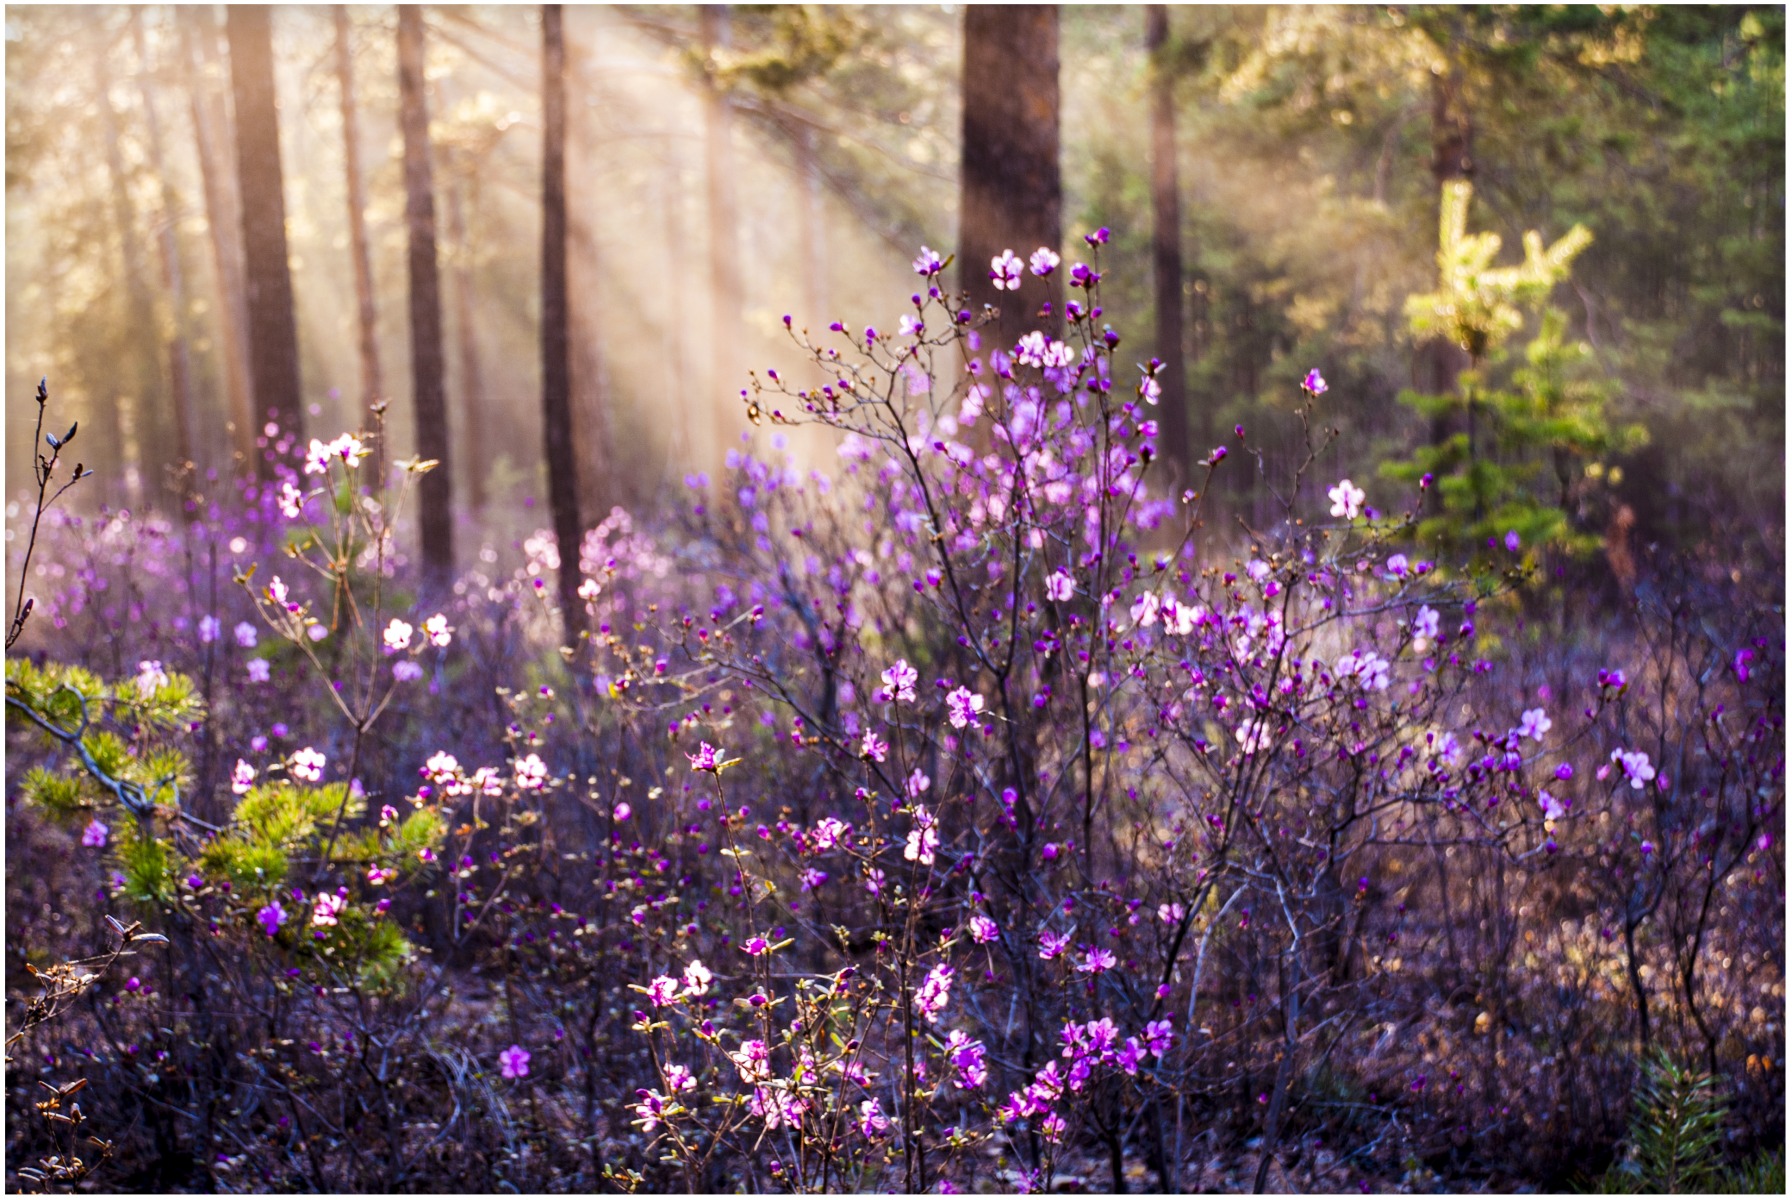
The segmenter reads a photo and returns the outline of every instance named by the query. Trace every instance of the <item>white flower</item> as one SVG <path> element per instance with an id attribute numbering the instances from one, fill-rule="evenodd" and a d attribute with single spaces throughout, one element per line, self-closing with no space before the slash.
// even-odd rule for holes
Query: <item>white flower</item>
<path id="1" fill-rule="evenodd" d="M 245 794 L 250 790 L 257 775 L 257 770 L 244 760 L 238 759 L 232 773 L 232 793 L 240 795 Z"/>
<path id="2" fill-rule="evenodd" d="M 515 772 L 518 786 L 525 790 L 536 790 L 543 786 L 547 777 L 547 768 L 538 755 L 532 753 L 516 763 Z"/>
<path id="3" fill-rule="evenodd" d="M 1029 268 L 1035 276 L 1044 277 L 1050 274 L 1061 262 L 1060 256 L 1049 248 L 1040 247 L 1029 257 L 1028 264 Z"/>
<path id="4" fill-rule="evenodd" d="M 330 892 L 319 892 L 317 897 L 310 923 L 315 926 L 333 926 L 338 924 L 340 914 L 346 905 L 345 898 Z"/>
<path id="5" fill-rule="evenodd" d="M 1048 599 L 1061 602 L 1070 599 L 1073 592 L 1074 584 L 1072 577 L 1067 570 L 1061 568 L 1046 577 L 1045 586 Z"/>
<path id="6" fill-rule="evenodd" d="M 385 651 L 389 654 L 398 653 L 408 649 L 414 632 L 414 626 L 400 619 L 393 617 L 382 636 Z"/>
<path id="7" fill-rule="evenodd" d="M 288 769 L 294 777 L 310 782 L 320 781 L 327 760 L 325 755 L 308 746 L 295 752 L 288 761 Z"/>
<path id="8" fill-rule="evenodd" d="M 423 622 L 423 637 L 430 639 L 431 647 L 446 647 L 453 639 L 453 628 L 444 614 L 438 613 Z"/>
<path id="9" fill-rule="evenodd" d="M 1366 494 L 1361 488 L 1355 487 L 1347 477 L 1328 491 L 1329 498 L 1334 502 L 1330 511 L 1332 516 L 1354 520 L 1360 513 Z"/>

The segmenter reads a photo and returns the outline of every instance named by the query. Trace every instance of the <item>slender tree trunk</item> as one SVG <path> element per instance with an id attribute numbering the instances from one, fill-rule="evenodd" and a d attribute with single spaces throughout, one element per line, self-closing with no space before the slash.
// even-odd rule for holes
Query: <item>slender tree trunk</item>
<path id="1" fill-rule="evenodd" d="M 143 257 L 121 149 L 117 116 L 110 99 L 108 75 L 102 57 L 94 57 L 96 95 L 103 122 L 107 168 L 114 222 L 119 230 L 126 328 L 149 328 L 154 308 L 140 269 Z M 155 372 L 140 361 L 119 366 L 110 401 L 96 401 L 99 430 L 116 447 L 122 469 L 120 479 L 123 500 L 134 507 L 143 503 L 142 476 L 146 464 L 154 460 L 142 442 L 143 429 L 138 414 Z"/>
<path id="2" fill-rule="evenodd" d="M 971 4 L 965 8 L 963 75 L 963 122 L 958 277 L 974 315 L 990 304 L 1000 308 L 1000 319 L 985 328 L 985 337 L 1008 349 L 1030 328 L 1059 331 L 1061 307 L 1054 303 L 1052 316 L 1042 322 L 1036 313 L 1049 292 L 1028 273 L 1019 291 L 998 291 L 989 277 L 991 261 L 1009 248 L 1024 260 L 1038 247 L 1059 248 L 1062 241 L 1062 194 L 1059 161 L 1059 32 L 1057 8 L 1047 6 Z"/>
<path id="3" fill-rule="evenodd" d="M 374 407 L 385 397 L 377 335 L 375 296 L 366 223 L 351 35 L 351 23 L 347 5 L 334 5 L 335 61 L 343 129 L 348 220 L 357 301 L 359 358 L 361 367 L 363 428 L 371 431 L 381 425 Z M 382 480 L 388 456 L 383 441 L 374 445 L 370 475 Z"/>
<path id="4" fill-rule="evenodd" d="M 230 4 L 226 9 L 235 114 L 235 136 L 241 200 L 251 369 L 257 418 L 276 420 L 284 434 L 298 441 L 305 432 L 293 292 L 289 264 L 269 7 Z M 257 455 L 257 471 L 264 480 L 273 478 L 272 464 L 265 455 Z"/>
<path id="5" fill-rule="evenodd" d="M 732 151 L 732 102 L 714 77 L 715 52 L 731 46 L 731 19 L 728 5 L 703 5 L 700 9 L 701 46 L 712 73 L 703 92 L 704 132 L 709 245 L 711 328 L 711 379 L 693 414 L 693 458 L 699 469 L 715 469 L 720 451 L 716 416 L 738 411 L 732 399 L 744 383 L 740 361 L 742 341 L 741 307 L 743 299 L 737 226 L 737 202 Z"/>
<path id="6" fill-rule="evenodd" d="M 565 639 L 571 645 L 586 628 L 584 603 L 577 593 L 580 581 L 579 549 L 582 538 L 578 508 L 577 464 L 573 442 L 567 277 L 567 233 L 565 151 L 566 114 L 563 13 L 560 5 L 542 6 L 543 171 L 542 312 L 541 321 L 544 449 L 547 462 L 549 499 L 561 562 L 558 574 L 558 593 Z"/>
<path id="7" fill-rule="evenodd" d="M 483 511 L 487 502 L 486 486 L 491 464 L 491 439 L 477 329 L 475 323 L 472 273 L 473 255 L 466 193 L 477 186 L 474 178 L 450 179 L 445 190 L 448 206 L 448 236 L 453 249 L 449 272 L 460 383 L 460 406 L 465 449 L 462 455 L 465 500 L 473 512 Z"/>
<path id="8" fill-rule="evenodd" d="M 414 415 L 418 455 L 437 464 L 419 483 L 419 519 L 424 570 L 438 586 L 446 583 L 453 570 L 452 484 L 433 188 L 425 81 L 425 39 L 421 7 L 401 4 L 398 9 L 397 49 L 406 210 Z"/>
<path id="9" fill-rule="evenodd" d="M 219 89 L 223 68 L 217 45 L 217 30 L 210 13 L 197 9 L 180 9 L 180 22 L 192 122 L 206 208 L 210 248 L 217 295 L 218 327 L 225 395 L 226 429 L 238 470 L 254 470 L 258 427 L 253 408 L 241 242 L 241 216 L 234 178 L 221 163 L 222 145 L 229 139 L 228 119 Z"/>
<path id="10" fill-rule="evenodd" d="M 1153 272 L 1156 325 L 1156 351 L 1163 364 L 1158 376 L 1161 392 L 1158 415 L 1161 424 L 1159 447 L 1178 482 L 1188 482 L 1190 465 L 1199 454 L 1190 443 L 1191 417 L 1188 405 L 1184 344 L 1183 267 L 1173 80 L 1169 67 L 1168 7 L 1161 5 L 1147 6 L 1146 46 L 1150 57 L 1153 237 Z"/>
<path id="11" fill-rule="evenodd" d="M 173 467 L 182 518 L 190 522 L 198 516 L 197 501 L 192 497 L 198 465 L 197 420 L 185 326 L 188 307 L 184 274 L 180 258 L 177 233 L 179 203 L 167 171 L 158 113 L 149 79 L 150 61 L 139 8 L 132 8 L 130 16 L 131 33 L 139 62 L 138 85 L 144 112 L 149 167 L 160 184 L 160 207 L 155 223 L 162 281 L 169 308 L 167 324 L 163 326 L 177 460 Z"/>
<path id="12" fill-rule="evenodd" d="M 800 197 L 801 255 L 806 319 L 819 325 L 827 322 L 826 252 L 827 238 L 822 191 L 822 179 L 816 154 L 816 129 L 806 124 L 801 127 L 796 143 Z"/>
<path id="13" fill-rule="evenodd" d="M 604 269 L 594 223 L 599 206 L 585 203 L 568 208 L 568 316 L 571 352 L 570 373 L 572 421 L 577 468 L 580 535 L 606 517 L 612 505 L 623 501 L 622 480 L 610 451 L 613 444 L 610 420 L 610 380 L 602 343 L 603 315 L 601 309 Z M 574 196 L 602 195 L 588 121 L 580 119 L 580 108 L 573 106 L 566 113 L 566 171 Z M 577 87 L 580 65 L 576 41 L 569 61 L 563 65 Z"/>

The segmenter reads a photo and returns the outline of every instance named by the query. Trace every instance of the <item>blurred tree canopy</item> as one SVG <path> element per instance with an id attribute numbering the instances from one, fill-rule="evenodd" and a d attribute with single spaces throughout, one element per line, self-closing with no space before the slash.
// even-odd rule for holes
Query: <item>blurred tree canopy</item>
<path id="1" fill-rule="evenodd" d="M 1173 98 L 1190 427 L 1222 432 L 1238 422 L 1292 454 L 1292 407 L 1306 368 L 1323 368 L 1340 437 L 1325 468 L 1368 477 L 1376 462 L 1406 460 L 1447 432 L 1397 402 L 1402 391 L 1440 391 L 1405 305 L 1434 287 L 1440 185 L 1453 172 L 1473 180 L 1476 228 L 1502 236 L 1510 264 L 1527 229 L 1552 242 L 1582 224 L 1594 240 L 1512 336 L 1516 346 L 1547 336 L 1599 388 L 1613 428 L 1641 425 L 1649 435 L 1599 449 L 1578 486 L 1610 493 L 1583 506 L 1587 524 L 1628 505 L 1642 537 L 1685 545 L 1719 512 L 1778 513 L 1784 488 L 1784 12 L 1768 6 L 1172 7 L 1161 43 L 1149 54 L 1142 7 L 1065 8 L 1060 21 L 1064 251 L 1098 223 L 1114 230 L 1105 277 L 1110 317 L 1145 361 L 1153 347 L 1151 140 L 1153 79 Z M 569 222 L 576 405 L 601 405 L 613 444 L 652 448 L 619 464 L 601 500 L 640 503 L 698 466 L 681 446 L 707 431 L 720 451 L 743 429 L 732 386 L 703 385 L 709 330 L 703 94 L 720 88 L 730 108 L 746 364 L 782 363 L 778 318 L 894 320 L 885 303 L 918 246 L 956 247 L 963 9 L 731 6 L 726 44 L 705 46 L 694 6 L 568 10 Z M 148 7 L 137 47 L 124 9 L 8 9 L 8 385 L 15 414 L 44 373 L 121 453 L 113 471 L 97 462 L 108 499 L 163 502 L 162 467 L 175 453 L 157 323 L 132 314 L 166 306 L 152 261 L 163 192 L 153 172 L 139 83 L 176 88 L 173 11 Z M 451 276 L 449 389 L 458 500 L 541 495 L 537 264 L 505 249 L 539 240 L 539 15 L 533 8 L 425 8 L 439 201 L 457 215 L 441 250 Z M 325 429 L 355 424 L 360 373 L 330 10 L 292 6 L 276 12 L 274 40 L 307 417 Z M 354 10 L 368 228 L 384 358 L 404 374 L 403 225 L 390 9 Z M 162 133 L 188 293 L 193 385 L 205 410 L 192 451 L 203 469 L 226 469 L 224 333 L 186 104 L 171 95 Z M 1255 520 L 1267 511 L 1242 471 L 1223 482 L 1222 510 Z M 392 379 L 394 450 L 414 441 L 406 379 Z"/>

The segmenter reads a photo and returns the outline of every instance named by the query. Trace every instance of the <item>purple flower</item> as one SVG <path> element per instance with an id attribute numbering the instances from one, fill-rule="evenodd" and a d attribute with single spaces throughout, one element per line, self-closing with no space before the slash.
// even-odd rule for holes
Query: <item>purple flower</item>
<path id="1" fill-rule="evenodd" d="M 526 1077 L 529 1073 L 530 1052 L 519 1045 L 514 1044 L 498 1056 L 503 1077 L 511 1079 Z"/>
<path id="2" fill-rule="evenodd" d="M 90 847 L 104 847 L 107 843 L 110 827 L 96 818 L 87 825 L 82 835 L 82 845 Z"/>
<path id="3" fill-rule="evenodd" d="M 1011 249 L 1005 249 L 1002 254 L 992 259 L 989 276 L 998 290 L 1017 290 L 1022 280 L 1023 262 Z"/>
<path id="4" fill-rule="evenodd" d="M 271 901 L 257 912 L 257 919 L 262 925 L 267 936 L 271 938 L 286 920 L 287 914 L 277 899 Z"/>
<path id="5" fill-rule="evenodd" d="M 1510 552 L 1516 553 L 1520 548 L 1521 544 L 1521 540 L 1518 533 L 1514 530 L 1506 532 L 1504 542 L 1506 549 Z"/>
<path id="6" fill-rule="evenodd" d="M 896 701 L 900 703 L 912 703 L 916 700 L 915 685 L 918 680 L 918 672 L 904 659 L 899 659 L 880 675 L 886 689 L 880 694 L 880 699 Z"/>
<path id="7" fill-rule="evenodd" d="M 1317 368 L 1309 370 L 1302 383 L 1303 389 L 1313 396 L 1318 396 L 1323 394 L 1328 390 L 1328 386 Z"/>

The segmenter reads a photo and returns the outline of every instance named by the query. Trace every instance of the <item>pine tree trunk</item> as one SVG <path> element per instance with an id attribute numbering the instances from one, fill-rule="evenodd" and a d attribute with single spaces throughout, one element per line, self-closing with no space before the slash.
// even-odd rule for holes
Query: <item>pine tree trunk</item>
<path id="1" fill-rule="evenodd" d="M 984 339 L 1009 350 L 1028 329 L 1061 330 L 1061 305 L 1055 303 L 1050 319 L 1037 316 L 1040 303 L 1049 295 L 1055 302 L 1062 292 L 1055 286 L 1048 288 L 1028 274 L 1019 291 L 997 291 L 989 277 L 991 261 L 1009 248 L 1024 260 L 1038 247 L 1060 248 L 1062 240 L 1062 194 L 1059 161 L 1059 34 L 1057 9 L 1046 5 L 970 5 L 965 9 L 959 251 L 959 280 L 975 315 L 987 304 L 1000 308 L 1000 318 L 984 328 Z"/>
<path id="2" fill-rule="evenodd" d="M 692 463 L 698 470 L 715 470 L 722 447 L 717 432 L 717 416 L 739 411 L 733 399 L 745 383 L 741 366 L 742 293 L 732 141 L 733 102 L 711 75 L 703 94 L 711 305 L 711 360 L 709 385 L 697 399 L 693 419 Z M 707 62 L 713 64 L 714 52 L 731 46 L 731 19 L 728 5 L 703 5 L 700 9 L 701 46 Z"/>
<path id="3" fill-rule="evenodd" d="M 222 147 L 228 139 L 228 118 L 219 88 L 223 70 L 217 42 L 217 31 L 210 14 L 198 9 L 181 9 L 181 36 L 186 64 L 190 111 L 206 209 L 210 249 L 217 296 L 217 322 L 226 405 L 226 432 L 239 471 L 251 471 L 257 455 L 255 441 L 259 427 L 253 409 L 241 243 L 241 215 L 234 179 L 221 162 Z"/>
<path id="4" fill-rule="evenodd" d="M 571 352 L 570 373 L 572 423 L 577 464 L 578 496 L 581 532 L 599 523 L 614 505 L 625 501 L 611 449 L 610 380 L 602 343 L 604 266 L 593 223 L 599 206 L 587 203 L 568 207 L 568 315 Z M 590 140 L 590 122 L 580 119 L 578 107 L 568 107 L 566 171 L 574 195 L 591 196 L 602 194 L 596 156 Z M 580 75 L 576 39 L 571 59 L 562 65 L 576 83 Z"/>
<path id="5" fill-rule="evenodd" d="M 149 168 L 160 183 L 160 209 L 154 220 L 163 287 L 169 310 L 167 323 L 157 322 L 164 334 L 177 460 L 172 473 L 182 520 L 191 521 L 199 514 L 193 492 L 198 465 L 197 418 L 185 328 L 188 305 L 177 234 L 179 204 L 166 168 L 159 117 L 149 79 L 150 64 L 140 9 L 132 8 L 129 20 L 139 65 L 138 82 L 144 113 Z"/>
<path id="6" fill-rule="evenodd" d="M 303 437 L 304 425 L 295 311 L 288 256 L 270 16 L 271 8 L 232 4 L 226 8 L 235 117 L 236 153 L 241 200 L 251 371 L 257 420 L 272 419 L 295 441 Z M 257 455 L 257 471 L 264 480 L 273 478 L 272 464 L 265 455 Z"/>
<path id="7" fill-rule="evenodd" d="M 560 5 L 542 6 L 543 173 L 542 268 L 541 330 L 544 446 L 547 463 L 549 499 L 561 562 L 557 580 L 565 641 L 573 645 L 586 626 L 584 605 L 577 593 L 580 581 L 579 552 L 582 536 L 578 507 L 577 463 L 573 441 L 567 276 L 567 239 L 565 145 L 566 115 L 563 14 Z"/>
<path id="8" fill-rule="evenodd" d="M 366 222 L 349 11 L 345 5 L 333 6 L 335 41 L 335 61 L 343 129 L 347 210 L 357 303 L 359 356 L 361 368 L 363 429 L 374 430 L 381 424 L 374 407 L 385 397 L 377 335 L 377 315 Z M 388 456 L 382 440 L 374 445 L 368 476 L 382 480 Z"/>
<path id="9" fill-rule="evenodd" d="M 1175 480 L 1185 486 L 1190 480 L 1190 464 L 1202 453 L 1191 444 L 1191 425 L 1183 348 L 1184 323 L 1183 268 L 1174 99 L 1168 58 L 1169 42 L 1167 6 L 1153 5 L 1147 7 L 1146 47 L 1151 59 L 1151 187 L 1153 214 L 1153 277 L 1155 296 L 1156 352 L 1163 364 L 1158 376 L 1161 392 L 1157 416 L 1160 422 L 1159 448 Z"/>
<path id="10" fill-rule="evenodd" d="M 446 583 L 454 567 L 450 446 L 445 389 L 442 325 L 427 104 L 425 96 L 425 41 L 421 7 L 401 4 L 398 9 L 398 69 L 406 211 L 413 392 L 417 454 L 438 464 L 418 482 L 421 555 L 426 573 L 438 587 Z"/>

